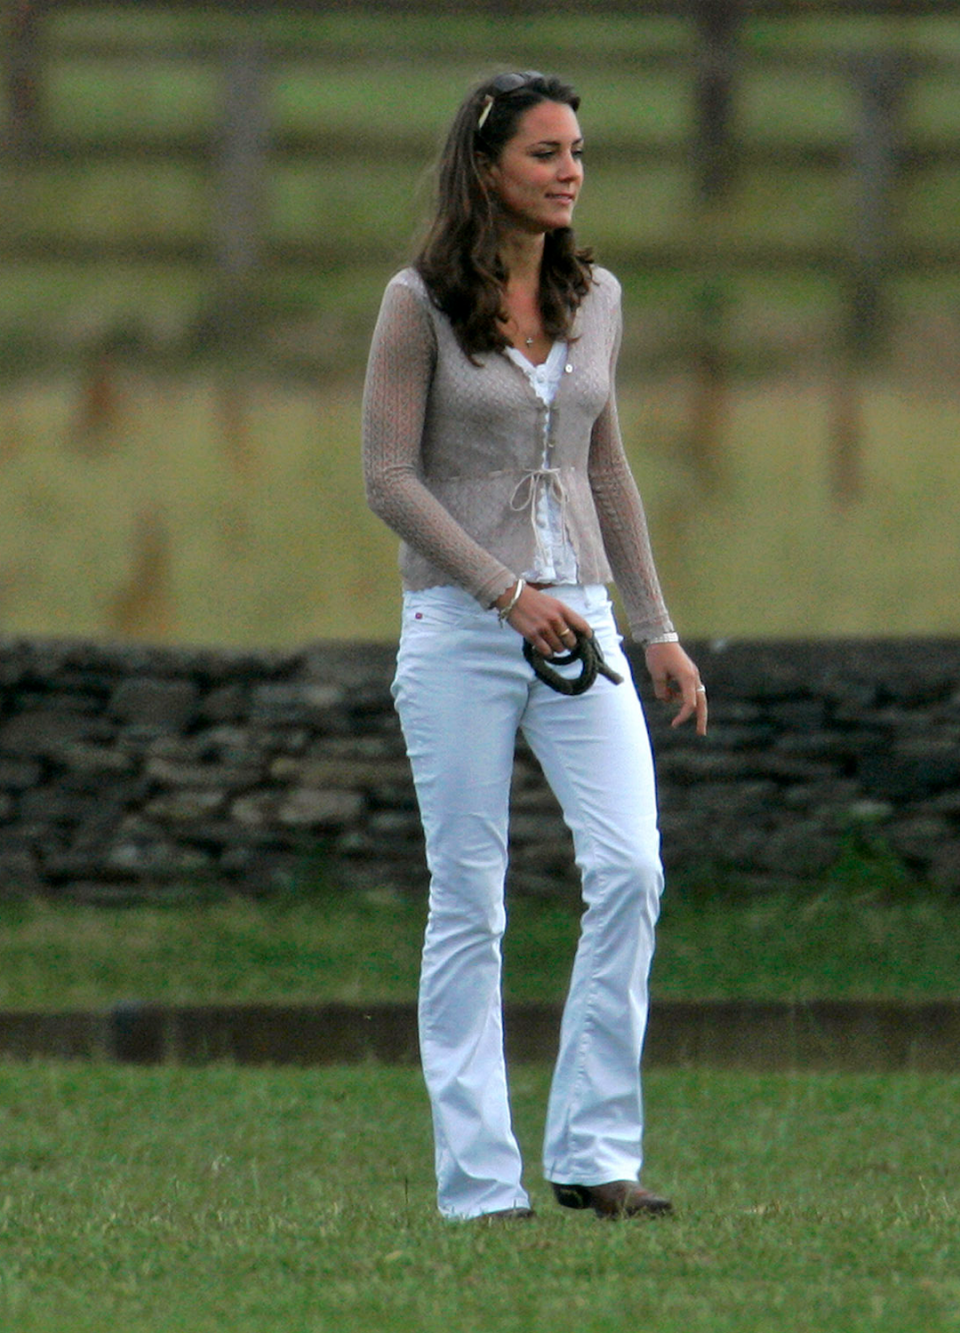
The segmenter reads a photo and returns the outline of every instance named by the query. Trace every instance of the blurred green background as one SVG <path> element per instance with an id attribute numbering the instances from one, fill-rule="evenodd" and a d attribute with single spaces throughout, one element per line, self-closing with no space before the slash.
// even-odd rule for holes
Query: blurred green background
<path id="1" fill-rule="evenodd" d="M 626 326 L 619 387 L 625 439 L 649 512 L 660 572 L 675 619 L 687 636 L 958 634 L 960 372 L 960 18 L 951 3 L 938 16 L 885 18 L 763 17 L 713 37 L 729 66 L 704 92 L 710 52 L 690 19 L 596 14 L 391 14 L 222 16 L 149 7 L 51 9 L 31 26 L 14 5 L 6 17 L 0 214 L 0 632 L 286 646 L 321 637 L 392 638 L 397 624 L 396 541 L 365 510 L 359 468 L 359 405 L 365 351 L 385 281 L 406 259 L 429 196 L 428 165 L 468 83 L 504 65 L 561 72 L 580 88 L 588 170 L 577 233 L 624 281 Z"/>

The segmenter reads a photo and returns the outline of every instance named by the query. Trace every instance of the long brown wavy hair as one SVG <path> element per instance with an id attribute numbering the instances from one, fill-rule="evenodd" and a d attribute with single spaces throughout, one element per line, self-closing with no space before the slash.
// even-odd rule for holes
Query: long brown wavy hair
<path id="1" fill-rule="evenodd" d="M 487 78 L 468 93 L 455 116 L 437 166 L 435 207 L 432 220 L 414 263 L 438 308 L 448 316 L 461 346 L 468 356 L 507 347 L 503 298 L 507 272 L 498 250 L 497 200 L 484 178 L 483 166 L 497 162 L 525 112 L 542 101 L 554 101 L 578 110 L 581 101 L 574 89 L 557 78 L 530 71 Z M 572 228 L 558 228 L 545 233 L 539 299 L 545 333 L 553 339 L 568 338 L 577 308 L 589 289 L 592 277 L 592 253 L 577 247 Z"/>

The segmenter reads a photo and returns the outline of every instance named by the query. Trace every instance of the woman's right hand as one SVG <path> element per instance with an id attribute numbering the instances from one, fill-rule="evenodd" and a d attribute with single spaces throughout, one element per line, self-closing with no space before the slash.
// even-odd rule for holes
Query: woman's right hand
<path id="1" fill-rule="evenodd" d="M 592 629 L 583 617 L 547 592 L 526 584 L 514 606 L 506 618 L 511 627 L 523 636 L 542 656 L 549 657 L 565 654 L 575 646 L 575 630 L 592 638 Z M 498 609 L 508 604 L 515 591 L 515 584 L 493 603 Z"/>

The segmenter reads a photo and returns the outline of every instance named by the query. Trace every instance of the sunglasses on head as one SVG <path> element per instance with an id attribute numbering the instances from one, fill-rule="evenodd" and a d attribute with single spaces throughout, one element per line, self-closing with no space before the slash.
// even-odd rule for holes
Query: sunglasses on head
<path id="1" fill-rule="evenodd" d="M 491 91 L 486 94 L 483 100 L 477 124 L 477 131 L 482 129 L 488 117 L 496 97 L 513 92 L 527 85 L 543 79 L 543 75 L 537 71 L 525 71 L 523 72 L 507 72 L 496 77 L 490 85 Z"/>

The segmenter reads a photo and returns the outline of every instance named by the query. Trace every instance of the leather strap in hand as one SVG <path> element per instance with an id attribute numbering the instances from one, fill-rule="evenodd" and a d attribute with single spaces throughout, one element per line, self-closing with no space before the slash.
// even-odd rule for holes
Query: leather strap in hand
<path id="1" fill-rule="evenodd" d="M 539 679 L 559 693 L 572 696 L 582 694 L 593 685 L 599 673 L 616 684 L 623 683 L 623 677 L 614 671 L 607 665 L 595 636 L 591 637 L 575 630 L 577 645 L 567 654 L 546 658 L 527 641 L 523 640 L 523 654 Z M 567 665 L 579 659 L 582 664 L 580 677 L 566 677 L 554 668 Z"/>

